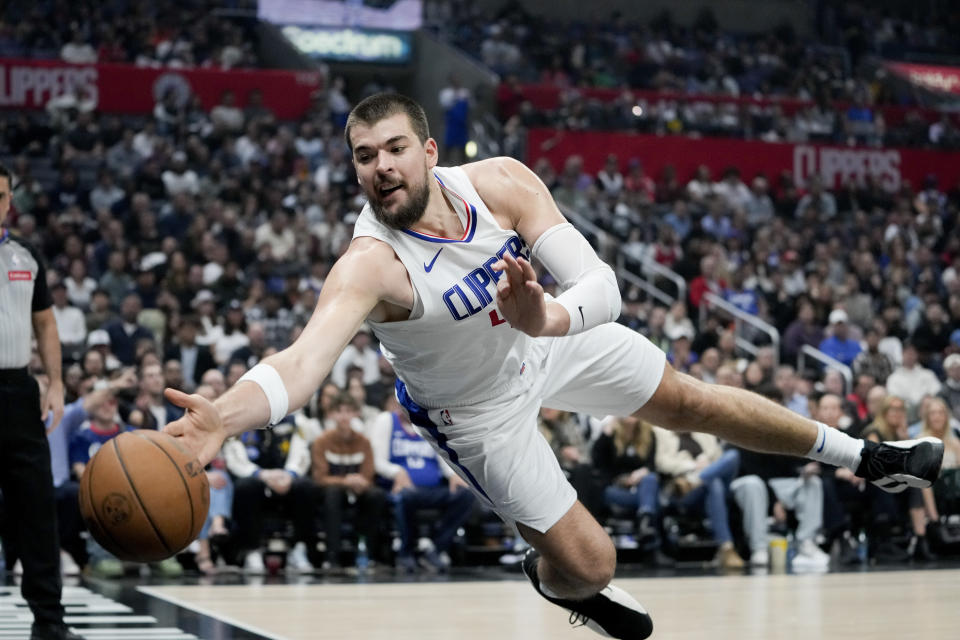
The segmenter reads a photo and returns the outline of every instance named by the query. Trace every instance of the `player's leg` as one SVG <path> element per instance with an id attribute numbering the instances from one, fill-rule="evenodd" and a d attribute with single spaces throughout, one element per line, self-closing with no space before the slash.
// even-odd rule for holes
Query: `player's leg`
<path id="1" fill-rule="evenodd" d="M 801 416 L 757 394 L 738 388 L 707 384 L 692 377 L 675 371 L 667 364 L 655 393 L 634 415 L 664 428 L 711 433 L 727 441 L 755 451 L 786 454 L 810 458 L 830 464 L 848 467 L 886 491 L 899 492 L 907 488 L 929 486 L 938 476 L 943 454 L 943 443 L 934 438 L 896 442 L 876 443 L 852 438 L 840 431 Z"/>
<path id="2" fill-rule="evenodd" d="M 606 636 L 623 640 L 643 640 L 652 633 L 652 619 L 643 607 L 630 595 L 611 583 L 616 565 L 616 551 L 608 535 L 580 502 L 575 502 L 560 520 L 544 532 L 517 522 L 518 530 L 533 547 L 524 557 L 523 570 L 537 591 L 547 600 L 571 611 L 570 623 L 577 625 L 585 625 Z"/>
<path id="3" fill-rule="evenodd" d="M 538 574 L 542 586 L 547 588 L 547 592 L 564 599 L 582 599 L 593 595 L 607 585 L 613 577 L 616 564 L 616 551 L 609 536 L 583 505 L 578 500 L 560 520 L 547 531 L 542 533 L 517 522 L 517 527 L 521 534 L 540 554 Z"/>

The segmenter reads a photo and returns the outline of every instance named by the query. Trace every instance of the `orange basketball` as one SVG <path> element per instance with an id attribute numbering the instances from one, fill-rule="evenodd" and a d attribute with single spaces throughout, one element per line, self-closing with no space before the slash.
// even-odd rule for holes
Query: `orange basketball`
<path id="1" fill-rule="evenodd" d="M 196 457 L 173 437 L 154 430 L 137 430 L 123 433 L 103 445 L 90 460 L 80 481 L 79 500 L 81 512 L 91 534 L 104 548 L 122 560 L 153 562 L 173 556 L 195 539 L 204 524 L 209 506 L 209 487 L 206 474 Z"/>

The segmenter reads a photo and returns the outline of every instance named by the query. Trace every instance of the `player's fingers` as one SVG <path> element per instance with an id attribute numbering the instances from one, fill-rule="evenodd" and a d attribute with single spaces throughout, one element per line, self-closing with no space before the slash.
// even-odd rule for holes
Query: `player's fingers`
<path id="1" fill-rule="evenodd" d="M 510 287 L 510 283 L 508 278 L 501 278 L 497 283 L 496 287 L 497 287 L 498 296 L 505 297 L 509 295 Z"/>
<path id="2" fill-rule="evenodd" d="M 516 287 L 521 285 L 523 280 L 523 272 L 521 267 L 514 257 L 509 254 L 505 254 L 503 259 L 507 266 L 506 273 L 511 285 Z"/>
<path id="3" fill-rule="evenodd" d="M 536 273 L 529 261 L 521 257 L 517 261 L 522 271 L 523 276 L 524 280 L 529 281 L 536 281 L 537 277 Z"/>
<path id="4" fill-rule="evenodd" d="M 167 424 L 162 428 L 163 433 L 175 437 L 179 437 L 184 435 L 185 430 L 183 425 L 182 420 L 178 420 Z"/>
<path id="5" fill-rule="evenodd" d="M 202 399 L 200 396 L 193 396 L 172 388 L 166 388 L 164 391 L 164 396 L 173 404 L 182 408 L 191 409 L 197 409 Z"/>

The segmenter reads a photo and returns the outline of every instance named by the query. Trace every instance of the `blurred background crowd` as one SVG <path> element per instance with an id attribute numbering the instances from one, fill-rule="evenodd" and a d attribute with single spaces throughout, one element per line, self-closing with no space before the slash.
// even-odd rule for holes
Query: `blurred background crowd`
<path id="1" fill-rule="evenodd" d="M 601 170 L 587 173 L 582 157 L 540 158 L 531 166 L 623 279 L 623 323 L 654 340 L 676 368 L 712 383 L 743 386 L 853 435 L 884 440 L 929 435 L 945 439 L 950 480 L 931 490 L 888 497 L 845 471 L 740 451 L 704 434 L 675 434 L 625 418 L 541 412 L 541 428 L 585 504 L 604 522 L 620 547 L 655 563 L 700 557 L 728 568 L 769 564 L 768 535 L 790 536 L 796 567 L 819 570 L 833 563 L 927 561 L 955 551 L 960 489 L 952 474 L 960 461 L 960 188 L 935 174 L 892 191 L 870 176 L 834 187 L 815 175 L 800 183 L 791 172 L 744 174 L 731 156 L 718 176 L 705 165 L 686 176 L 669 167 L 648 175 L 644 160 L 612 150 Z M 83 538 L 75 503 L 76 483 L 95 447 L 126 428 L 160 428 L 179 414 L 161 395 L 165 386 L 216 398 L 260 359 L 291 343 L 309 320 L 330 266 L 346 248 L 363 201 L 342 132 L 353 103 L 392 82 L 334 75 L 297 120 L 278 119 L 257 89 L 241 95 L 227 90 L 214 107 L 159 94 L 151 115 L 106 114 L 83 87 L 51 100 L 43 111 L 0 110 L 0 158 L 15 174 L 10 228 L 43 253 L 63 350 L 68 412 L 51 438 L 67 571 L 86 564 L 104 576 L 121 575 L 124 566 Z M 641 24 L 620 13 L 592 24 L 537 17 L 516 4 L 489 15 L 469 2 L 427 2 L 427 30 L 453 41 L 503 78 L 497 94 L 500 151 L 526 160 L 526 128 L 623 131 L 780 141 L 957 149 L 960 131 L 952 114 L 931 117 L 915 87 L 888 82 L 883 68 L 861 65 L 867 54 L 895 55 L 904 47 L 932 54 L 958 54 L 956 8 L 924 23 L 851 1 L 823 14 L 814 40 L 786 28 L 763 34 L 730 33 L 706 10 L 691 24 L 679 24 L 666 14 Z M 521 545 L 476 505 L 458 479 L 422 444 L 393 399 L 394 374 L 366 327 L 358 333 L 310 404 L 275 428 L 230 441 L 209 471 L 214 497 L 210 520 L 187 566 L 209 573 L 233 563 L 254 574 L 270 569 L 269 539 L 285 539 L 287 567 L 308 571 L 357 561 L 443 571 L 452 562 L 479 561 L 464 549 L 490 549 L 510 562 Z M 116 2 L 22 3 L 0 23 L 0 56 L 225 69 L 258 66 L 256 21 L 209 12 L 209 3 Z M 456 130 L 477 97 L 452 78 L 438 96 L 417 96 L 442 107 L 446 161 L 464 159 Z M 541 109 L 526 97 L 532 85 L 556 89 L 557 105 Z M 646 274 L 664 294 L 658 297 L 623 273 Z M 176 559 L 155 567 L 169 576 L 183 571 Z M 650 269 L 652 263 L 677 275 L 684 286 Z M 359 464 L 344 464 L 343 452 L 362 453 Z M 884 120 L 889 108 L 904 115 L 893 125 Z M 803 105 L 784 110 L 783 99 Z"/>

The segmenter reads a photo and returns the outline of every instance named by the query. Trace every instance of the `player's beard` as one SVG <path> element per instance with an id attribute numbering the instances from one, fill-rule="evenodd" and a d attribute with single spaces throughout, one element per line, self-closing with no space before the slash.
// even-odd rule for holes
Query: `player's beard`
<path id="1" fill-rule="evenodd" d="M 404 230 L 409 228 L 421 219 L 428 204 L 430 192 L 426 172 L 423 181 L 418 187 L 405 186 L 408 198 L 407 202 L 399 207 L 394 213 L 390 213 L 380 205 L 378 199 L 370 198 L 371 208 L 378 221 L 387 226 L 397 230 Z"/>

